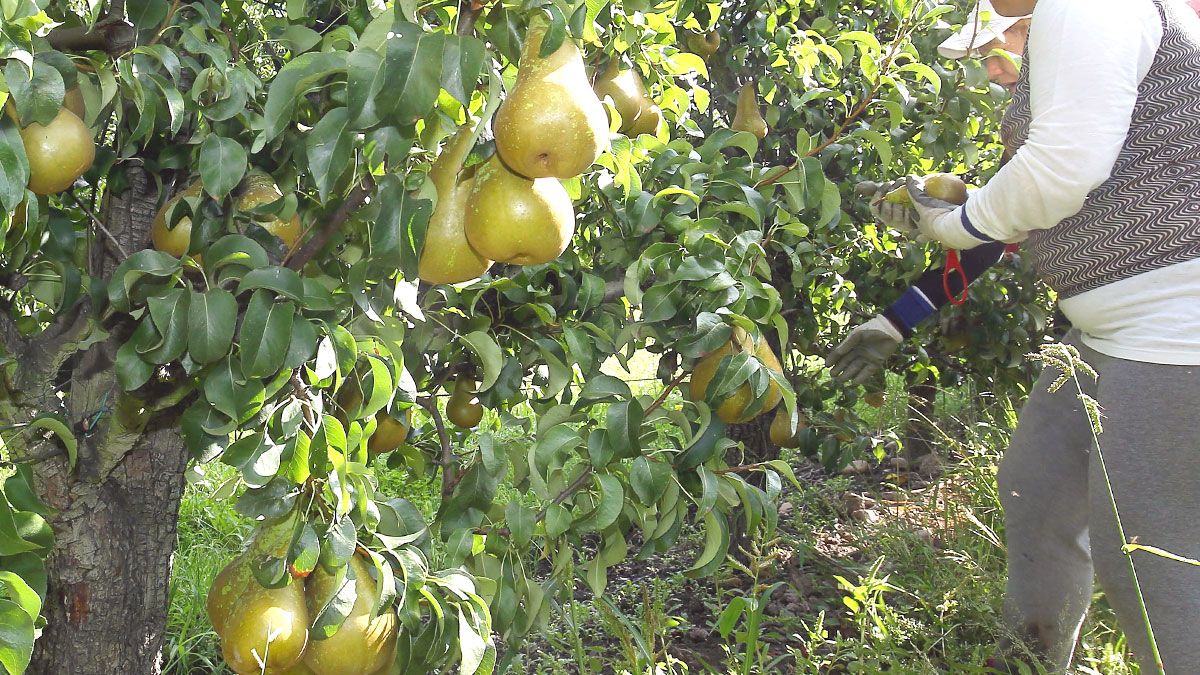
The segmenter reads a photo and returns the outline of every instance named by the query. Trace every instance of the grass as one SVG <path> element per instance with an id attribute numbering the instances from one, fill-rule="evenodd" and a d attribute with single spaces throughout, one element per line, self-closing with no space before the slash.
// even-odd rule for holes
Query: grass
<path id="1" fill-rule="evenodd" d="M 885 472 L 863 477 L 830 476 L 801 458 L 789 458 L 801 474 L 804 489 L 786 488 L 778 533 L 769 541 L 761 541 L 741 571 L 731 569 L 716 579 L 692 580 L 681 575 L 696 553 L 697 533 L 686 533 L 678 550 L 614 570 L 607 597 L 597 600 L 581 589 L 556 615 L 548 629 L 522 646 L 511 673 L 619 673 L 663 675 L 678 673 L 957 673 L 983 675 L 982 665 L 1002 631 L 1000 610 L 1005 578 L 1002 520 L 994 474 L 1015 417 L 1010 409 L 982 415 L 968 404 L 973 394 L 949 391 L 938 399 L 938 420 L 944 433 L 943 455 L 951 458 L 942 477 L 915 486 Z M 211 466 L 188 486 L 180 518 L 180 550 L 176 557 L 165 661 L 169 673 L 226 673 L 203 606 L 207 587 L 221 566 L 236 553 L 248 525 L 234 513 L 231 501 L 212 498 L 232 470 Z M 1074 673 L 1090 675 L 1137 675 L 1111 611 L 1099 593 L 1083 633 Z M 379 479 L 385 493 L 404 496 L 428 513 L 436 503 L 437 485 L 430 481 L 406 481 L 401 473 L 384 471 Z M 905 419 L 896 380 L 887 406 L 879 410 L 860 406 L 871 434 L 895 432 Z M 844 503 L 849 493 L 868 495 L 880 504 L 881 520 L 867 525 L 850 519 Z M 749 611 L 723 626 L 717 622 L 732 604 L 760 598 L 771 585 L 778 585 L 758 609 L 758 622 L 751 625 Z"/>

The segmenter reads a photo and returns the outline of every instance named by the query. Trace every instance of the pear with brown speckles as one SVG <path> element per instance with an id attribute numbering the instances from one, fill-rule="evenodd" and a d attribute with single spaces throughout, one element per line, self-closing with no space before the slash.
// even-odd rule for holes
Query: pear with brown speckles
<path id="1" fill-rule="evenodd" d="M 579 175 L 593 163 L 608 146 L 609 136 L 606 110 L 590 85 L 579 48 L 568 35 L 558 49 L 543 59 L 539 54 L 546 31 L 545 20 L 538 16 L 531 24 L 526 37 L 515 85 L 496 115 L 494 125 L 496 148 L 505 164 L 515 172 L 528 178 L 554 177 L 566 179 Z"/>

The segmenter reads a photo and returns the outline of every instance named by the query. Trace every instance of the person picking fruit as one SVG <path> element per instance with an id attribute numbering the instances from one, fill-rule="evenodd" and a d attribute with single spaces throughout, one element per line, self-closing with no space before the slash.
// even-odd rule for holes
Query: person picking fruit
<path id="1" fill-rule="evenodd" d="M 1200 567 L 1142 551 L 1125 552 L 1126 541 L 1136 541 L 1187 559 L 1200 559 L 1200 484 L 1200 440 L 1192 417 L 1200 406 L 1200 185 L 1200 18 L 1181 0 L 993 0 L 996 11 L 1009 17 L 1033 13 L 1025 59 L 1002 130 L 1010 159 L 994 178 L 960 207 L 928 196 L 914 179 L 906 183 L 913 202 L 908 219 L 920 234 L 952 248 L 970 250 L 1000 242 L 1020 242 L 1043 278 L 1058 294 L 1061 309 L 1079 332 L 1069 338 L 1098 377 L 1081 374 L 1060 390 L 1050 391 L 1062 373 L 1046 367 L 1025 405 L 997 475 L 1008 540 L 1009 575 L 1004 614 L 1016 637 L 1039 652 L 1051 673 L 1066 672 L 1091 597 L 1095 572 L 1137 658 L 1148 672 L 1189 673 L 1200 659 Z M 1080 389 L 1099 404 L 1104 428 L 1098 439 L 1078 396 Z M 1015 672 L 1003 653 L 994 668 Z"/>
<path id="2" fill-rule="evenodd" d="M 954 298 L 961 296 L 967 286 L 1002 258 L 1006 248 L 1003 243 L 990 243 L 963 252 L 960 258 L 962 275 L 944 275 L 941 269 L 930 269 L 883 313 L 856 327 L 829 355 L 827 363 L 835 380 L 860 385 L 866 383 L 880 371 L 886 361 L 913 332 L 917 326 L 932 317 Z M 939 53 L 946 58 L 959 59 L 969 57 L 986 59 L 989 80 L 1010 89 L 1016 84 L 1018 73 L 1015 57 L 1024 52 L 1030 22 L 1028 17 L 1005 17 L 996 13 L 988 0 L 983 0 L 969 16 L 964 27 L 940 44 Z M 906 233 L 915 233 L 914 211 L 909 200 L 893 201 L 887 197 L 908 184 L 906 178 L 887 183 L 863 182 L 855 187 L 858 194 L 868 196 L 873 216 L 884 226 Z"/>

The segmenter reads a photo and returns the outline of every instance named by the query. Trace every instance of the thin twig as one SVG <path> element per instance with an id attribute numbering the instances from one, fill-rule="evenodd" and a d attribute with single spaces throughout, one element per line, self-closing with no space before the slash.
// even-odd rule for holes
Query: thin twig
<path id="1" fill-rule="evenodd" d="M 435 398 L 431 397 L 423 397 L 416 402 L 431 415 L 439 440 L 441 450 L 442 482 L 442 499 L 449 498 L 452 494 L 454 488 L 457 484 L 456 473 L 454 469 L 454 457 L 451 442 Z"/>
<path id="2" fill-rule="evenodd" d="M 802 159 L 818 155 L 842 137 L 846 131 L 866 110 L 875 99 L 883 84 L 884 78 L 897 56 L 899 45 L 906 36 L 906 29 L 910 20 L 915 16 L 915 12 L 919 5 L 914 5 L 913 10 L 899 26 L 897 36 L 890 45 L 889 50 L 880 68 L 875 82 L 871 89 L 851 112 L 821 144 L 811 149 L 800 159 L 755 183 L 754 189 L 775 184 L 785 176 L 798 168 Z"/>
<path id="3" fill-rule="evenodd" d="M 74 202 L 93 222 L 98 227 L 124 259 L 130 256 L 124 248 L 116 237 L 112 234 L 95 213 L 80 201 L 74 193 L 70 192 L 67 193 Z"/>
<path id="4" fill-rule="evenodd" d="M 350 193 L 334 213 L 325 227 L 301 247 L 295 250 L 285 258 L 285 263 L 288 268 L 295 270 L 300 270 L 331 240 L 333 236 L 359 207 L 363 205 L 375 187 L 374 179 L 369 173 Z"/>

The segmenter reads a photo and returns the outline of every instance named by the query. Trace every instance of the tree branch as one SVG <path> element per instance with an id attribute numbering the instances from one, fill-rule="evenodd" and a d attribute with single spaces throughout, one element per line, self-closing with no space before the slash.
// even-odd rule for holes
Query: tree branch
<path id="1" fill-rule="evenodd" d="M 131 50 L 136 44 L 136 28 L 124 18 L 124 0 L 118 0 L 113 5 L 113 9 L 120 9 L 120 14 L 114 13 L 98 22 L 93 27 L 63 27 L 52 30 L 47 36 L 47 40 L 53 48 L 59 51 L 76 53 L 90 51 L 102 51 L 113 57 L 119 56 Z"/>
<path id="2" fill-rule="evenodd" d="M 420 406 L 430 413 L 439 439 L 441 449 L 440 462 L 442 469 L 442 498 L 447 499 L 451 496 L 458 481 L 457 474 L 454 470 L 454 459 L 453 450 L 450 439 L 440 412 L 437 407 L 436 397 L 428 397 L 416 401 Z"/>
<path id="3" fill-rule="evenodd" d="M 468 36 L 474 34 L 474 27 L 479 16 L 484 8 L 484 4 L 478 0 L 460 0 L 458 7 L 458 24 L 455 31 L 457 35 L 464 36 Z"/>
<path id="4" fill-rule="evenodd" d="M 367 199 L 375 187 L 374 178 L 368 174 L 359 185 L 354 188 L 337 209 L 323 229 L 301 247 L 285 258 L 286 267 L 299 271 L 322 249 L 326 246 L 333 236 L 345 223 L 350 217 Z"/>

